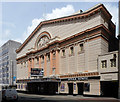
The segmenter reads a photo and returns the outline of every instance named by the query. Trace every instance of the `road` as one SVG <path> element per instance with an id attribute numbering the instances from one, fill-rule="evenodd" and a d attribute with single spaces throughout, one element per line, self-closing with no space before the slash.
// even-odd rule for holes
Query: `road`
<path id="1" fill-rule="evenodd" d="M 65 95 L 40 95 L 28 94 L 18 93 L 19 99 L 18 97 L 18 102 L 120 102 L 120 100 L 113 98 L 107 98 L 93 97 L 87 97 L 79 96 Z"/>

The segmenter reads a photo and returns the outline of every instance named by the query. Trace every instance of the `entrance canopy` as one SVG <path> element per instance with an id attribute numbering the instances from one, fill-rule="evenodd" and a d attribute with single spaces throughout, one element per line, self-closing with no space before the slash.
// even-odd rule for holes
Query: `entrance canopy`
<path id="1" fill-rule="evenodd" d="M 17 80 L 17 83 L 22 83 L 27 82 L 25 83 L 38 82 L 61 82 L 61 79 L 57 78 L 41 78 L 39 79 L 29 79 Z"/>
<path id="2" fill-rule="evenodd" d="M 32 80 L 28 82 L 61 82 L 61 81 L 58 77 L 57 79 L 53 78 L 44 78 L 40 79 L 30 79 Z"/>

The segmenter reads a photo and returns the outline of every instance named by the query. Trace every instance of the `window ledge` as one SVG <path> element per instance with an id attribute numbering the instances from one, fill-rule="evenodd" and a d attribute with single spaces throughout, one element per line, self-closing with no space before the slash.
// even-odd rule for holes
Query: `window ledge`
<path id="1" fill-rule="evenodd" d="M 61 58 L 66 58 L 66 56 L 61 56 Z"/>
<path id="2" fill-rule="evenodd" d="M 50 62 L 50 60 L 47 60 L 47 62 Z"/>
<path id="3" fill-rule="evenodd" d="M 43 61 L 42 61 L 41 64 L 45 62 Z"/>
<path id="4" fill-rule="evenodd" d="M 78 54 L 80 54 L 84 53 L 84 49 L 83 51 L 79 51 Z"/>
<path id="5" fill-rule="evenodd" d="M 74 52 L 73 54 L 69 54 L 69 57 L 74 56 Z"/>

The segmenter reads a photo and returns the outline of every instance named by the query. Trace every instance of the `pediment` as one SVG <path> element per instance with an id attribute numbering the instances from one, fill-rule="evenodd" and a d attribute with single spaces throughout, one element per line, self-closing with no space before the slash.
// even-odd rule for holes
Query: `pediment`
<path id="1" fill-rule="evenodd" d="M 47 32 L 42 32 L 38 37 L 35 44 L 35 49 L 39 49 L 46 46 L 50 41 L 51 37 L 49 33 Z"/>

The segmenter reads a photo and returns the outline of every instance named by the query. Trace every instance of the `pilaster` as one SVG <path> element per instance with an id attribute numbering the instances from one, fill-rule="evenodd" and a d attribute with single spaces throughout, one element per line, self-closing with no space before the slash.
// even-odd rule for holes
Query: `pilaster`
<path id="1" fill-rule="evenodd" d="M 32 58 L 32 68 L 34 68 L 34 58 Z"/>
<path id="2" fill-rule="evenodd" d="M 59 52 L 60 51 L 56 50 L 56 69 L 55 74 L 59 74 Z"/>
<path id="3" fill-rule="evenodd" d="M 50 55 L 50 75 L 52 75 L 53 62 L 53 54 L 51 50 Z"/>
<path id="4" fill-rule="evenodd" d="M 41 57 L 39 55 L 39 68 L 41 68 Z"/>
<path id="5" fill-rule="evenodd" d="M 47 62 L 46 53 L 44 56 L 44 76 L 47 76 Z"/>

